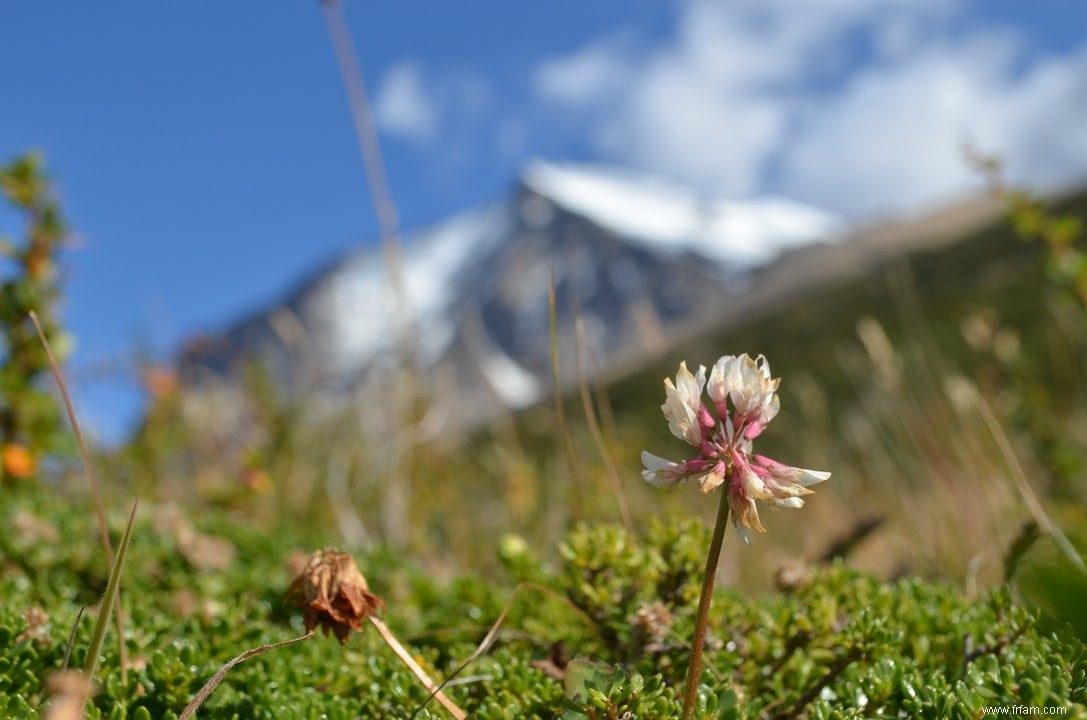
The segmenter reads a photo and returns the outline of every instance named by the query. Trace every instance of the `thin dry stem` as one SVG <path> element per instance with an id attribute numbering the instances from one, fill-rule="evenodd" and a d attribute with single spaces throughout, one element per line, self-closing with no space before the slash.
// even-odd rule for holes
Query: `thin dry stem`
<path id="1" fill-rule="evenodd" d="M 345 88 L 373 205 L 379 224 L 382 249 L 392 288 L 396 324 L 395 333 L 400 346 L 401 366 L 395 378 L 388 410 L 393 430 L 390 440 L 391 471 L 383 510 L 386 540 L 395 547 L 403 547 L 408 541 L 410 496 L 411 454 L 405 451 L 404 428 L 414 395 L 412 375 L 411 319 L 399 237 L 398 213 L 389 188 L 378 136 L 371 111 L 360 63 L 339 0 L 324 0 L 321 4 Z"/>
<path id="2" fill-rule="evenodd" d="M 443 705 L 456 720 L 464 720 L 468 714 L 458 706 L 442 692 L 438 686 L 408 652 L 384 623 L 377 617 L 372 615 L 368 618 L 386 643 L 400 659 L 413 673 L 439 703 Z"/>
<path id="3" fill-rule="evenodd" d="M 67 669 L 71 658 L 71 654 L 74 644 L 76 635 L 81 621 L 86 609 L 86 606 L 81 606 L 72 627 L 66 643 L 65 650 L 61 666 L 62 671 Z"/>
<path id="4" fill-rule="evenodd" d="M 548 292 L 550 348 L 552 367 L 553 396 L 557 427 L 569 473 L 571 486 L 571 504 L 575 517 L 579 514 L 581 499 L 578 479 L 579 475 L 576 455 L 565 416 L 563 397 L 562 393 L 559 357 L 554 269 L 552 264 Z"/>
<path id="5" fill-rule="evenodd" d="M 1033 489 L 1006 435 L 988 404 L 978 393 L 972 391 L 971 396 L 978 411 L 998 447 L 1015 483 L 1017 489 L 1034 520 L 1042 530 L 1051 536 L 1056 543 L 1081 572 L 1087 572 L 1087 568 L 1082 558 L 1064 533 L 1045 511 Z"/>
<path id="6" fill-rule="evenodd" d="M 585 349 L 584 334 L 584 324 L 579 314 L 575 322 L 576 364 L 579 390 L 590 434 L 605 466 L 605 473 L 614 496 L 625 528 L 633 536 L 634 526 L 626 495 L 621 483 L 617 469 L 601 430 L 588 385 L 582 356 Z"/>
<path id="7" fill-rule="evenodd" d="M 177 720 L 188 720 L 193 717 L 196 711 L 217 687 L 233 667 L 246 660 L 274 649 L 297 643 L 311 638 L 315 635 L 312 630 L 302 636 L 284 641 L 260 646 L 246 651 L 226 663 L 197 693 L 179 716 Z"/>
<path id="8" fill-rule="evenodd" d="M 113 552 L 109 536 L 105 512 L 87 445 L 79 423 L 63 376 L 36 313 L 30 310 L 29 315 L 36 329 L 44 349 L 68 415 L 73 432 L 77 440 L 81 457 L 90 488 L 99 526 L 100 538 L 107 555 L 109 563 L 113 563 Z"/>
<path id="9" fill-rule="evenodd" d="M 569 606 L 590 627 L 597 625 L 590 616 L 577 606 L 567 597 L 545 586 L 531 582 L 522 582 L 517 585 L 498 617 L 492 625 L 474 652 L 459 666 L 433 691 L 431 696 L 446 686 L 472 663 L 488 650 L 496 638 L 499 630 L 513 606 L 514 602 L 522 590 L 532 589 L 549 596 Z M 425 703 L 412 715 L 412 719 L 425 707 Z"/>
<path id="10" fill-rule="evenodd" d="M 91 491 L 92 499 L 99 527 L 101 541 L 106 554 L 108 563 L 112 566 L 114 561 L 105 512 L 89 451 L 74 409 L 66 383 L 38 317 L 32 309 L 29 315 L 36 329 L 60 392 L 71 426 L 79 447 L 81 458 Z M 116 595 L 116 602 L 114 618 L 118 637 L 122 684 L 127 683 L 127 651 L 125 643 L 124 622 L 121 595 L 119 591 Z"/>

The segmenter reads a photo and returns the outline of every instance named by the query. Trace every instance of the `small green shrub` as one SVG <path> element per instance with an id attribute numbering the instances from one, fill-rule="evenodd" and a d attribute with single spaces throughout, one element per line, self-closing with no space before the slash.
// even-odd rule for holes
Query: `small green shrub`
<path id="1" fill-rule="evenodd" d="M 62 294 L 56 266 L 57 255 L 67 235 L 67 228 L 40 156 L 27 154 L 0 166 L 0 194 L 25 220 L 25 239 L 18 241 L 0 234 L 0 255 L 5 260 L 0 278 L 0 451 L 3 455 L 0 465 L 0 480 L 34 476 L 41 455 L 70 448 L 71 439 L 63 423 L 55 396 L 41 387 L 49 372 L 48 359 L 29 316 L 30 311 L 36 312 L 46 335 L 62 357 L 72 343 L 64 333 L 57 314 L 57 306 Z"/>
<path id="2" fill-rule="evenodd" d="M 809 568 L 787 592 L 752 598 L 721 589 L 712 608 L 698 715 L 703 718 L 979 717 L 982 707 L 1000 705 L 1066 707 L 1069 717 L 1087 717 L 1087 648 L 1069 632 L 1041 630 L 1035 613 L 1019 605 L 1006 587 L 970 599 L 948 584 L 918 579 L 887 582 L 835 564 Z M 526 590 L 518 595 L 491 648 L 456 677 L 445 692 L 474 718 L 666 718 L 680 715 L 676 691 L 683 682 L 705 527 L 690 519 L 651 524 L 640 538 L 612 525 L 580 526 L 562 544 L 562 564 L 552 569 L 518 558 L 514 566 L 548 586 L 555 596 Z M 201 522 L 182 522 L 167 508 L 150 506 L 138 516 L 124 586 L 131 670 L 122 685 L 115 645 L 107 641 L 90 718 L 173 718 L 223 662 L 249 648 L 299 635 L 302 618 L 282 598 L 290 579 L 289 556 L 327 541 L 282 529 L 272 533 L 251 527 L 239 516 L 214 515 Z M 85 552 L 94 530 L 85 514 L 45 494 L 4 493 L 0 506 L 0 716 L 41 718 L 46 676 L 59 668 L 79 604 L 94 603 L 108 569 Z M 235 667 L 199 712 L 207 718 L 407 718 L 423 703 L 427 693 L 370 629 L 343 646 L 322 637 L 262 655 Z M 388 602 L 386 620 L 434 677 L 447 677 L 472 653 L 513 592 L 513 583 L 462 576 L 445 584 L 385 550 L 358 559 L 373 589 Z M 80 663 L 91 629 L 86 619 L 77 630 L 71 664 Z M 218 558 L 201 556 L 224 543 L 235 551 Z M 416 718 L 446 716 L 433 701 Z"/>

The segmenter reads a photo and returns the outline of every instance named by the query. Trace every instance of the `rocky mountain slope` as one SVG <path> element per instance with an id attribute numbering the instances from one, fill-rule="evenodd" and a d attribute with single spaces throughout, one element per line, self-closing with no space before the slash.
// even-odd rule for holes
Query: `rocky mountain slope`
<path id="1" fill-rule="evenodd" d="M 846 234 L 843 222 L 824 211 L 778 198 L 731 200 L 701 197 L 681 185 L 621 168 L 534 163 L 526 167 L 509 198 L 493 206 L 464 213 L 403 241 L 400 269 L 406 303 L 397 299 L 388 264 L 376 246 L 359 250 L 311 277 L 281 302 L 189 347 L 181 360 L 181 378 L 190 387 L 229 391 L 246 361 L 262 364 L 285 392 L 338 406 L 354 393 L 363 399 L 388 382 L 392 372 L 409 357 L 428 405 L 437 410 L 446 431 L 465 432 L 505 410 L 525 407 L 549 396 L 552 376 L 549 294 L 553 276 L 562 386 L 575 385 L 579 358 L 586 376 L 615 376 L 635 371 L 672 344 L 711 329 L 721 329 L 752 310 L 861 273 L 902 248 L 940 241 L 959 225 L 972 227 L 995 212 L 987 202 L 965 205 L 944 217 Z"/>

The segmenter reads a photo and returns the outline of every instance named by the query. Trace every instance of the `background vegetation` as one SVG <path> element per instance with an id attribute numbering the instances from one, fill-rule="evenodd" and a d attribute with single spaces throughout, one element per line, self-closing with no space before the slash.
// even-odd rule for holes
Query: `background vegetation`
<path id="1" fill-rule="evenodd" d="M 127 658 L 107 641 L 90 717 L 172 717 L 225 661 L 249 648 L 301 634 L 300 614 L 282 596 L 310 550 L 330 544 L 357 552 L 371 588 L 388 603 L 387 621 L 435 676 L 447 677 L 470 656 L 511 597 L 514 601 L 492 647 L 456 676 L 447 693 L 476 717 L 667 717 L 678 714 L 675 691 L 682 679 L 713 505 L 695 491 L 664 494 L 639 480 L 639 451 L 675 454 L 660 414 L 661 380 L 680 360 L 707 365 L 724 353 L 765 353 L 782 381 L 782 409 L 759 448 L 782 461 L 834 472 L 801 512 L 763 513 L 768 530 L 748 548 L 728 537 L 706 659 L 704 717 L 977 717 L 989 704 L 1059 706 L 1083 717 L 1087 679 L 1081 549 L 1087 544 L 1084 487 L 1086 322 L 1074 257 L 1083 249 L 1083 194 L 1051 208 L 1001 189 L 1014 221 L 894 263 L 861 280 L 751 317 L 745 326 L 677 348 L 644 373 L 565 397 L 563 421 L 547 406 L 502 421 L 463 447 L 447 447 L 410 423 L 401 430 L 411 502 L 396 539 L 383 529 L 391 463 L 363 431 L 356 412 L 318 419 L 310 407 L 285 400 L 255 367 L 244 390 L 246 424 L 227 438 L 206 432 L 168 368 L 145 372 L 150 404 L 144 425 L 123 448 L 96 456 L 112 536 L 119 537 L 133 495 L 142 496 L 123 584 Z M 21 317 L 35 308 L 54 342 L 63 345 L 55 309 L 61 290 L 51 269 L 65 229 L 38 160 L 23 158 L 5 166 L 2 186 L 9 202 L 26 212 L 23 240 L 9 240 L 0 324 L 3 334 L 4 477 L 0 494 L 0 716 L 41 718 L 49 673 L 61 667 L 79 606 L 95 607 L 104 589 L 110 565 L 97 543 L 91 500 L 44 376 L 44 358 Z M 235 668 L 201 713 L 209 717 L 411 717 L 428 695 L 370 631 L 341 647 L 322 637 L 266 654 Z M 82 663 L 91 628 L 76 624 L 71 663 Z M 416 717 L 441 716 L 432 701 Z"/>

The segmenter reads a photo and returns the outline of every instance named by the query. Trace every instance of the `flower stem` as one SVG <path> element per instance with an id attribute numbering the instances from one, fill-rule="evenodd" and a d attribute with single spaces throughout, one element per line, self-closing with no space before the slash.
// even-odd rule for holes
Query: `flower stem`
<path id="1" fill-rule="evenodd" d="M 729 517 L 729 508 L 725 489 L 719 490 L 720 502 L 706 564 L 697 615 L 684 694 L 684 702 L 682 720 L 690 720 L 693 716 L 699 682 L 708 617 L 723 540 Z"/>

